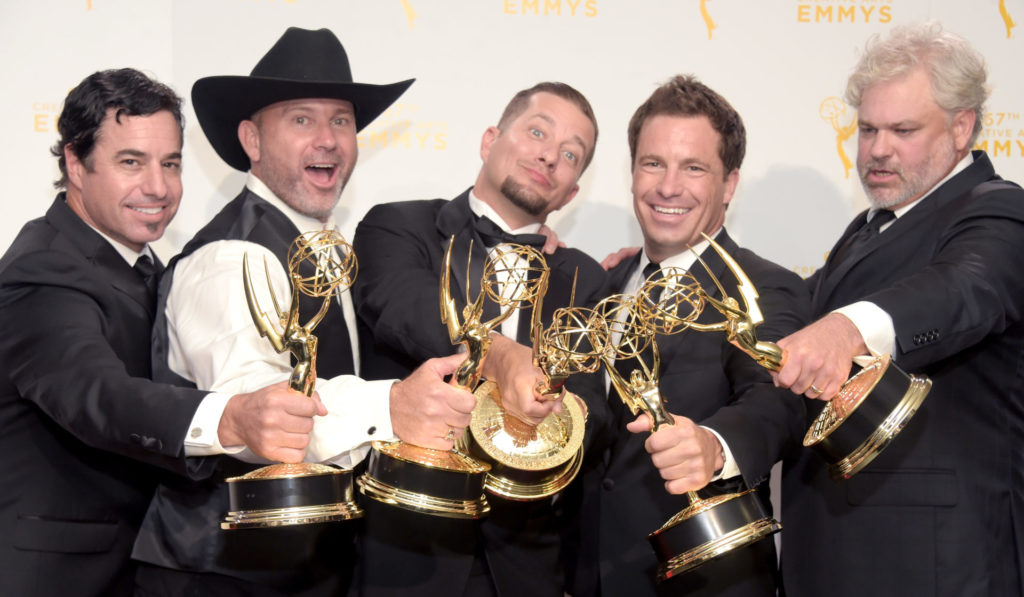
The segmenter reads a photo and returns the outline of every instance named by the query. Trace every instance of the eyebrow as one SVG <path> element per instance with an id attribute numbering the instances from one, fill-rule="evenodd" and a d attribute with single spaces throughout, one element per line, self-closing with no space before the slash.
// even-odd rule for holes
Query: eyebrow
<path id="1" fill-rule="evenodd" d="M 131 148 L 127 148 L 118 151 L 115 155 L 115 158 L 128 157 L 141 158 L 145 158 L 149 156 L 147 153 L 137 149 Z M 162 157 L 161 160 L 173 159 L 182 160 L 182 152 L 173 152 Z"/>
<path id="2" fill-rule="evenodd" d="M 858 127 L 865 125 L 878 129 L 879 128 L 911 128 L 920 126 L 919 121 L 913 120 L 906 120 L 906 119 L 894 122 L 884 122 L 880 124 L 862 118 L 858 118 Z"/>
<path id="3" fill-rule="evenodd" d="M 532 118 L 539 118 L 543 120 L 553 126 L 556 125 L 555 120 L 551 117 L 544 113 L 537 113 L 532 116 Z M 582 147 L 585 154 L 589 149 L 587 145 L 579 135 L 573 134 L 572 139 Z"/>

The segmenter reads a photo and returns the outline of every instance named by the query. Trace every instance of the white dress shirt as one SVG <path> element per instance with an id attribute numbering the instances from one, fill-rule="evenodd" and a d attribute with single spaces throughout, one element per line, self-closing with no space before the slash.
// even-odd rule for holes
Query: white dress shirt
<path id="1" fill-rule="evenodd" d="M 274 319 L 270 287 L 284 310 L 290 303 L 290 282 L 288 273 L 272 252 L 258 244 L 237 240 L 221 240 L 206 245 L 178 262 L 166 307 L 170 368 L 202 389 L 213 390 L 198 409 L 186 443 L 186 456 L 241 452 L 243 447 L 221 447 L 217 438 L 217 427 L 227 401 L 234 394 L 248 392 L 288 379 L 291 373 L 290 353 L 277 354 L 267 339 L 261 337 L 251 318 L 242 281 L 242 259 L 247 253 L 252 282 L 260 308 Z M 329 461 L 342 466 L 354 466 L 368 454 L 370 441 L 392 439 L 389 397 L 394 380 L 366 381 L 350 374 L 316 381 L 316 389 L 329 414 L 316 418 L 305 460 L 313 462 Z M 299 214 L 274 195 L 260 180 L 249 174 L 248 188 L 283 212 L 301 232 L 334 227 L 332 220 L 325 223 Z M 357 369 L 359 362 L 351 297 L 347 289 L 341 297 Z M 315 313 L 300 313 L 300 323 L 306 323 Z M 253 459 L 246 450 L 238 458 Z"/>

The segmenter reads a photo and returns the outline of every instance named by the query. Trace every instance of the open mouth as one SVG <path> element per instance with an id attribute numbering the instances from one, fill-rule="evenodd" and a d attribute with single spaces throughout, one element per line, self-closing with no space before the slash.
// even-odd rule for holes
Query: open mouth
<path id="1" fill-rule="evenodd" d="M 337 166 L 332 164 L 313 164 L 306 167 L 305 170 L 315 183 L 324 186 L 328 186 L 333 183 L 334 177 L 337 170 Z"/>

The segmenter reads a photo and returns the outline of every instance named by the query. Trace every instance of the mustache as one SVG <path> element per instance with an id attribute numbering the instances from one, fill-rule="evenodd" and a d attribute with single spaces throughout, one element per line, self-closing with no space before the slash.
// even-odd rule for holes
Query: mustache
<path id="1" fill-rule="evenodd" d="M 881 170 L 891 172 L 903 179 L 903 169 L 899 165 L 890 163 L 887 161 L 882 161 L 872 160 L 860 165 L 859 170 L 862 177 L 867 175 L 871 170 Z"/>

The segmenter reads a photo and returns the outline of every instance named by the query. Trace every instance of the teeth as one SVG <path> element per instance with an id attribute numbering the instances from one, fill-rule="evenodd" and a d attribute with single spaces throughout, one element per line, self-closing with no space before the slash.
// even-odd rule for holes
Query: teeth
<path id="1" fill-rule="evenodd" d="M 324 164 L 314 164 L 309 166 L 310 168 L 325 169 L 333 169 L 334 165 Z"/>
<path id="2" fill-rule="evenodd" d="M 149 208 L 137 207 L 130 207 L 134 210 L 144 214 L 150 215 L 154 215 L 160 213 L 163 209 L 163 207 L 153 207 Z"/>
<path id="3" fill-rule="evenodd" d="M 682 215 L 688 213 L 690 210 L 690 208 L 671 208 L 656 206 L 651 206 L 656 212 L 664 214 L 677 215 Z"/>

